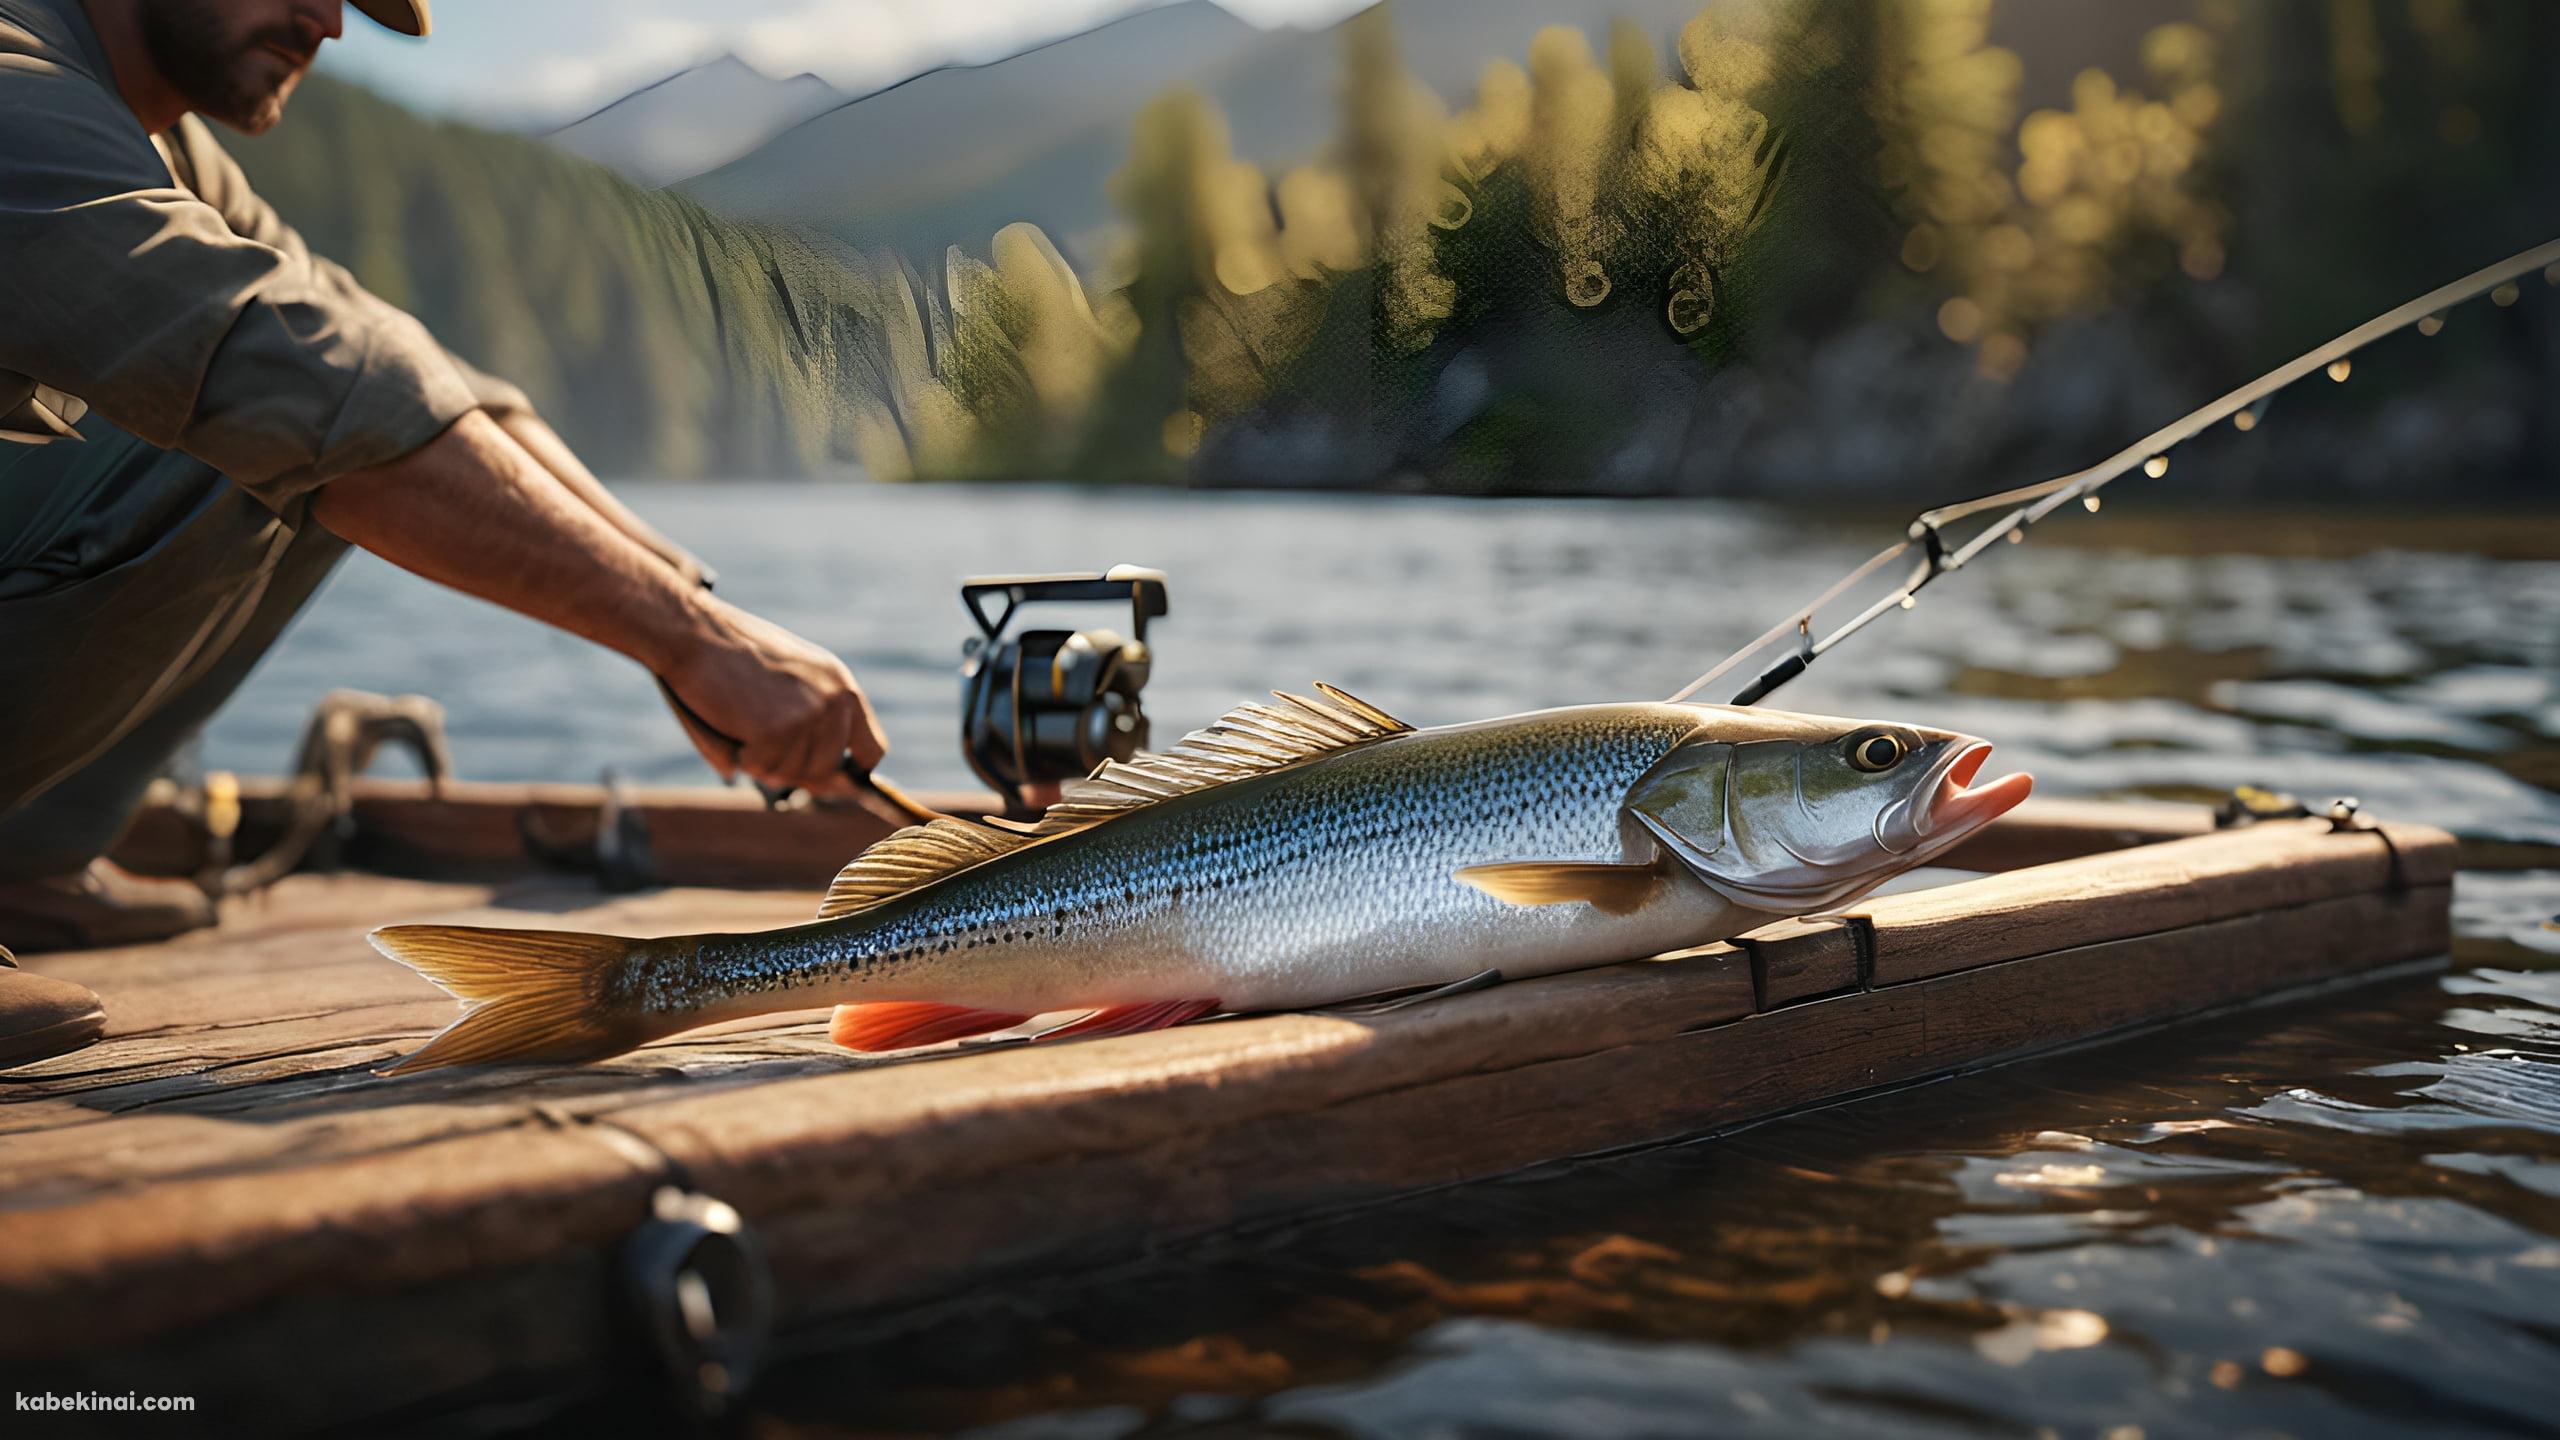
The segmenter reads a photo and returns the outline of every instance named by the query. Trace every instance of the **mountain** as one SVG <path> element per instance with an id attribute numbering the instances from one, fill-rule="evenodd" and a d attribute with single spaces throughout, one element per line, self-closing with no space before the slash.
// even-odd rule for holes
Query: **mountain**
<path id="1" fill-rule="evenodd" d="M 812 224 L 864 245 L 914 240 L 930 251 L 940 227 L 962 225 L 979 242 L 1010 220 L 1085 214 L 1099 198 L 1089 181 L 1120 161 L 1128 119 L 1144 101 L 1181 78 L 1215 70 L 1271 37 L 1207 0 L 1182 0 L 988 64 L 950 66 L 923 73 L 786 130 L 739 159 L 685 183 L 684 192 L 721 213 Z M 1043 158 L 1071 152 L 1076 163 L 1039 174 Z"/>
<path id="2" fill-rule="evenodd" d="M 1106 180 L 1125 161 L 1131 121 L 1144 104 L 1178 84 L 1196 87 L 1225 113 L 1239 155 L 1273 170 L 1311 158 L 1337 131 L 1341 61 L 1340 38 L 1333 30 L 1258 29 L 1206 0 L 1181 0 L 990 64 L 942 68 L 808 119 L 727 164 L 683 183 L 681 191 L 721 214 L 804 223 L 859 247 L 892 247 L 917 260 L 932 260 L 950 243 L 981 250 L 995 230 L 1018 219 L 1036 222 L 1080 265 L 1113 221 Z M 1537 31 L 1554 23 L 1577 24 L 1601 47 L 1616 17 L 1632 20 L 1664 48 L 1702 0 L 1395 0 L 1396 27 L 1407 65 L 1456 108 L 1471 99 L 1482 66 L 1496 56 L 1521 61 Z"/>
<path id="3" fill-rule="evenodd" d="M 559 149 L 607 165 L 644 184 L 665 186 L 730 161 L 813 115 L 843 103 L 845 96 L 811 73 L 776 80 L 731 54 L 648 85 L 544 137 Z"/>

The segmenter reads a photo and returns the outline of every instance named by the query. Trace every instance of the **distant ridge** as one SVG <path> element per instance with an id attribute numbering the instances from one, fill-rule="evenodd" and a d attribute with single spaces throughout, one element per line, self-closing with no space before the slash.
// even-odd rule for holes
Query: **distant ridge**
<path id="1" fill-rule="evenodd" d="M 914 242 L 928 249 L 946 222 L 991 230 L 1014 219 L 1083 221 L 1101 199 L 1084 195 L 1098 170 L 1117 163 L 1134 110 L 1166 86 L 1219 70 L 1270 41 L 1309 39 L 1303 32 L 1265 32 L 1206 0 L 1179 0 L 991 62 L 940 66 L 805 120 L 728 164 L 684 182 L 684 192 L 717 210 L 746 216 L 811 223 L 860 244 Z M 1047 176 L 1027 173 L 1041 157 L 1098 134 L 1108 142 Z M 942 216 L 956 201 L 960 214 Z"/>
<path id="2" fill-rule="evenodd" d="M 810 225 L 857 246 L 891 248 L 928 262 L 951 243 L 982 251 L 997 228 L 1021 219 L 1037 223 L 1080 265 L 1093 261 L 1093 245 L 1113 222 L 1106 180 L 1127 158 L 1130 125 L 1141 106 L 1178 85 L 1199 89 L 1226 115 L 1238 155 L 1273 169 L 1311 159 L 1337 131 L 1341 56 L 1338 30 L 1260 29 L 1207 0 L 1179 0 L 993 62 L 940 67 L 808 117 L 737 158 L 680 183 L 682 192 L 724 214 Z M 1395 23 L 1408 65 L 1456 107 L 1470 99 L 1481 66 L 1498 55 L 1520 61 L 1536 31 L 1552 23 L 1574 24 L 1603 44 L 1610 20 L 1623 15 L 1665 46 L 1704 0 L 1395 0 Z"/>
<path id="3" fill-rule="evenodd" d="M 812 115 L 841 104 L 848 98 L 813 73 L 776 80 L 732 54 L 685 69 L 643 87 L 543 137 L 557 148 L 606 165 L 643 184 L 668 185 L 731 161 Z"/>

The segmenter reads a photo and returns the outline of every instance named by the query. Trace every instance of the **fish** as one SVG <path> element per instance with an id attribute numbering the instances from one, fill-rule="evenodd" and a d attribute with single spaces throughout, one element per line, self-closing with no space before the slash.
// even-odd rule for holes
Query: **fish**
<path id="1" fill-rule="evenodd" d="M 995 1033 L 1059 1011 L 1092 1012 L 1038 1038 L 1135 1033 L 1215 1014 L 1311 1009 L 1377 995 L 1461 984 L 1492 970 L 1508 981 L 1655 955 L 1834 908 L 1938 857 L 2024 799 L 2033 783 L 2022 773 L 1975 785 L 1992 746 L 1949 730 L 1742 707 L 1652 702 L 1577 706 L 1419 729 L 1338 688 L 1243 705 L 1164 752 L 1102 765 L 1033 824 L 945 817 L 892 834 L 844 867 L 812 922 L 761 932 L 640 938 L 558 931 L 399 924 L 372 931 L 371 943 L 465 1002 L 464 1014 L 385 1073 L 504 1061 L 590 1062 L 705 1024 L 834 1004 L 830 1036 L 848 1049 L 876 1053 Z"/>

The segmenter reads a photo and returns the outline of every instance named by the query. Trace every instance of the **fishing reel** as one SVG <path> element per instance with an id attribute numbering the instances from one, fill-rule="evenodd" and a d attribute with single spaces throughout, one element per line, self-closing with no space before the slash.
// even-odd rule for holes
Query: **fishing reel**
<path id="1" fill-rule="evenodd" d="M 963 582 L 962 600 L 983 633 L 964 642 L 961 670 L 963 752 L 972 769 L 1020 814 L 1030 812 L 1026 786 L 1086 776 L 1107 760 L 1127 760 L 1147 745 L 1150 729 L 1139 698 L 1150 673 L 1152 656 L 1145 639 L 1147 622 L 1167 614 L 1166 579 L 1161 571 L 1123 565 L 1102 573 L 978 577 Z M 1021 606 L 1037 601 L 1120 601 L 1132 606 L 1132 634 L 1126 638 L 1109 629 L 1031 630 L 1007 638 L 1004 629 Z M 1002 596 L 1004 606 L 990 618 L 988 600 Z"/>

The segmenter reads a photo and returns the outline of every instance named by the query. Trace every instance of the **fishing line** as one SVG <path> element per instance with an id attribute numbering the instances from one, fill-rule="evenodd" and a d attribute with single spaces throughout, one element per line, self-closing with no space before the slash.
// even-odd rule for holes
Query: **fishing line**
<path id="1" fill-rule="evenodd" d="M 1880 551 L 1806 604 L 1668 698 L 1683 702 L 1763 652 L 1792 636 L 1795 648 L 1738 691 L 1728 704 L 1753 705 L 1809 668 L 1816 659 L 1887 613 L 1915 608 L 1917 593 L 1941 575 L 1960 569 L 1995 543 L 2024 540 L 2026 530 L 2076 499 L 2095 512 L 2103 487 L 2139 466 L 2151 479 L 2166 474 L 2170 449 L 2228 418 L 2242 431 L 2254 429 L 2275 393 L 2318 372 L 2342 383 L 2350 375 L 2354 351 L 2412 325 L 2428 336 L 2441 330 L 2446 309 L 2487 293 L 2502 308 L 2516 303 L 2518 281 L 2539 270 L 2550 284 L 2560 285 L 2560 240 L 2554 240 L 2413 299 L 2229 393 L 2086 469 L 1921 512 L 1909 526 L 1905 538 Z M 1916 548 L 1920 557 L 1902 584 L 1817 640 L 1814 621 L 1823 608 Z M 1953 549 L 1944 530 L 1949 524 L 2004 507 L 2013 507 Z"/>

